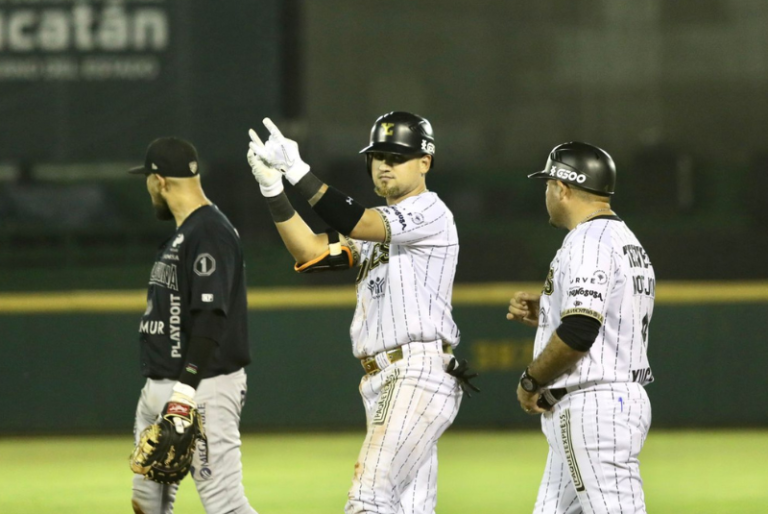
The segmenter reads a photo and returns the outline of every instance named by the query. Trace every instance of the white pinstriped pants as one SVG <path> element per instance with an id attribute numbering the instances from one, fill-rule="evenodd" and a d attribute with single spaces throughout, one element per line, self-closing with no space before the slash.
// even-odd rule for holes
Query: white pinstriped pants
<path id="1" fill-rule="evenodd" d="M 550 446 L 547 462 L 533 514 L 646 514 L 638 457 L 648 433 L 651 421 L 651 405 L 644 388 L 635 382 L 598 385 L 569 393 L 549 412 L 542 415 L 542 429 Z"/>
<path id="2" fill-rule="evenodd" d="M 360 392 L 365 406 L 367 422 L 367 434 L 358 458 L 345 510 L 345 514 L 433 514 L 437 501 L 437 441 L 454 420 L 460 405 L 462 393 L 456 379 L 444 371 L 444 364 L 450 358 L 442 353 L 441 342 L 433 343 L 413 343 L 403 346 L 404 358 L 388 366 L 377 374 L 364 376 L 360 385 Z"/>

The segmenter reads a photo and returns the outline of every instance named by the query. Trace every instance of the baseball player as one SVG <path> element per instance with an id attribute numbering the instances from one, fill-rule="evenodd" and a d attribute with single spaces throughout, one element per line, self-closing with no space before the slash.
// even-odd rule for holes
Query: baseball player
<path id="1" fill-rule="evenodd" d="M 242 248 L 237 232 L 223 213 L 206 198 L 200 183 L 197 152 L 191 144 L 178 138 L 164 137 L 149 144 L 144 165 L 129 171 L 146 176 L 148 190 L 158 219 L 176 221 L 176 230 L 159 248 L 150 277 L 146 308 L 139 325 L 142 374 L 147 378 L 136 410 L 135 437 L 162 414 L 167 405 L 182 404 L 197 408 L 207 435 L 207 444 L 199 443 L 190 471 L 207 514 L 252 514 L 256 512 L 249 504 L 242 485 L 239 422 L 246 391 L 246 375 L 243 368 L 251 361 L 248 342 L 246 291 Z M 165 485 L 146 480 L 140 475 L 134 475 L 132 502 L 136 514 L 171 514 L 178 485 Z"/>
<path id="2" fill-rule="evenodd" d="M 653 313 L 655 277 L 649 257 L 633 233 L 611 208 L 609 200 L 615 189 L 616 171 L 612 158 L 601 148 L 573 141 L 553 148 L 545 169 L 528 177 L 546 180 L 546 205 L 551 225 L 569 230 L 551 265 L 540 297 L 518 291 L 511 300 L 507 318 L 537 328 L 533 359 L 521 377 L 516 395 L 523 409 L 530 414 L 542 414 L 541 423 L 549 444 L 549 455 L 534 509 L 534 513 L 646 513 L 638 457 L 651 423 L 651 405 L 643 386 L 653 381 L 647 355 L 649 326 Z"/>
<path id="3" fill-rule="evenodd" d="M 359 387 L 367 417 L 367 434 L 354 469 L 354 475 L 345 510 L 347 514 L 433 513 L 436 505 L 437 467 L 437 440 L 455 419 L 462 399 L 462 386 L 471 387 L 465 360 L 458 368 L 452 354 L 459 341 L 459 331 L 451 315 L 451 297 L 459 245 L 453 214 L 436 194 L 427 190 L 425 179 L 433 163 L 435 147 L 431 125 L 425 118 L 406 112 L 392 112 L 375 120 L 369 144 L 362 152 L 377 194 L 386 199 L 387 206 L 368 210 L 350 197 L 320 181 L 301 160 L 296 143 L 284 137 L 269 119 L 263 120 L 271 135 L 265 145 L 253 130 L 248 159 L 281 237 L 295 260 L 297 272 L 334 270 L 360 266 L 357 278 L 357 304 L 350 330 L 353 353 L 365 370 Z M 315 212 L 335 230 L 327 234 L 314 234 L 294 210 L 283 191 L 283 175 L 309 202 Z"/>

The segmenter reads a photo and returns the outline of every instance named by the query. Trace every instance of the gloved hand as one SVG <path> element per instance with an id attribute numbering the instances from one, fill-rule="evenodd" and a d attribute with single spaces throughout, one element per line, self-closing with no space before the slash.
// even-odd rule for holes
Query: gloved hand
<path id="1" fill-rule="evenodd" d="M 247 159 L 253 174 L 259 184 L 261 193 L 265 197 L 273 197 L 278 195 L 283 192 L 282 174 L 280 170 L 271 167 L 250 148 L 247 154 Z M 249 145 L 256 145 L 263 149 L 264 145 L 255 131 L 250 128 L 249 134 L 252 141 Z"/>
<path id="2" fill-rule="evenodd" d="M 194 401 L 195 389 L 188 385 L 178 382 L 173 386 L 173 393 L 160 416 L 173 424 L 177 433 L 182 434 L 192 425 L 192 412 L 196 407 L 196 402 Z"/>
<path id="3" fill-rule="evenodd" d="M 197 442 L 206 439 L 202 420 L 196 409 L 194 398 L 195 390 L 190 386 L 178 382 L 173 389 L 173 393 L 156 423 L 148 426 L 139 434 L 139 439 L 128 461 L 132 471 L 158 483 L 167 484 L 179 483 L 190 471 Z"/>
<path id="4" fill-rule="evenodd" d="M 457 379 L 462 390 L 471 398 L 470 389 L 476 392 L 481 392 L 478 387 L 471 383 L 471 380 L 478 376 L 478 373 L 471 373 L 466 359 L 464 360 L 457 366 L 457 362 L 456 358 L 452 358 L 446 367 L 446 372 L 453 376 Z"/>
<path id="5" fill-rule="evenodd" d="M 265 146 L 254 131 L 250 131 L 251 137 L 250 150 L 265 163 L 270 167 L 281 170 L 289 182 L 294 185 L 309 172 L 310 168 L 300 157 L 297 143 L 291 139 L 285 138 L 275 125 L 269 118 L 264 118 L 263 123 L 271 134 Z"/>

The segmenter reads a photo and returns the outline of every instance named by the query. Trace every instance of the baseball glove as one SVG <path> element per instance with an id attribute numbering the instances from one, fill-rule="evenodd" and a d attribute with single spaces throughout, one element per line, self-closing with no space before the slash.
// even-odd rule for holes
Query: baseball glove
<path id="1" fill-rule="evenodd" d="M 202 421 L 196 409 L 190 405 L 174 402 L 168 402 L 164 408 L 162 417 L 156 423 L 149 426 L 142 431 L 137 445 L 134 449 L 129 459 L 131 469 L 134 473 L 144 475 L 146 479 L 165 484 L 171 484 L 178 483 L 187 475 L 190 470 L 196 445 L 198 439 L 206 440 Z M 174 418 L 180 418 L 183 424 L 176 423 Z M 176 429 L 179 425 L 183 427 L 181 433 Z"/>

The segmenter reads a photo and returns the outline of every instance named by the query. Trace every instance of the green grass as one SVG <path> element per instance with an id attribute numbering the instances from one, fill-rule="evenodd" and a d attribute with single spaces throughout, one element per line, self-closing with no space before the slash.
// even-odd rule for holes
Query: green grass
<path id="1" fill-rule="evenodd" d="M 665 432 L 652 430 L 641 457 L 648 511 L 657 514 L 768 514 L 768 431 Z M 5 514 L 89 514 L 130 513 L 130 472 L 126 461 L 132 445 L 129 437 L 85 437 L 81 438 L 9 438 L 0 440 L 0 513 Z M 336 514 L 342 511 L 362 434 L 336 434 L 328 435 L 248 435 L 243 442 L 246 493 L 259 514 Z M 532 432 L 458 432 L 446 434 L 440 443 L 439 514 L 506 514 L 531 512 L 547 451 L 543 435 Z M 203 514 L 192 480 L 183 481 L 175 512 L 182 514 Z"/>

